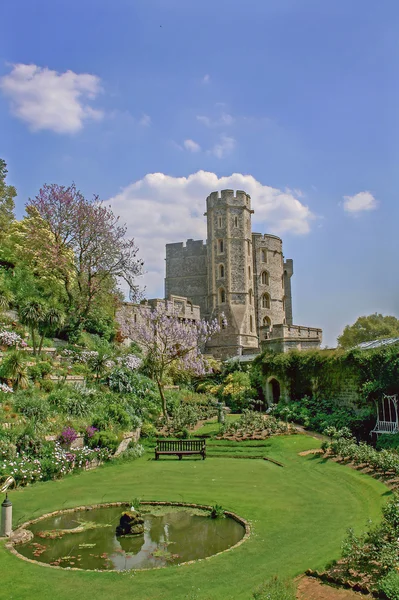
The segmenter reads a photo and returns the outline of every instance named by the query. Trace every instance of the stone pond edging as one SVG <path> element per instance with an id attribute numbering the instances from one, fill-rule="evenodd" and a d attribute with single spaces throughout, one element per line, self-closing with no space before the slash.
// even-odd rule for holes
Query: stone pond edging
<path id="1" fill-rule="evenodd" d="M 26 535 L 28 530 L 26 528 L 44 519 L 67 513 L 89 511 L 94 509 L 114 507 L 129 507 L 131 503 L 127 502 L 110 502 L 76 507 L 68 509 L 61 509 L 30 520 L 22 524 L 16 531 L 12 533 L 10 540 L 5 544 L 5 548 L 20 559 L 33 564 L 50 568 L 63 570 L 108 573 L 121 572 L 115 569 L 109 569 L 105 570 L 97 569 L 83 569 L 76 567 L 62 567 L 45 563 L 25 557 L 18 552 L 15 547 L 19 544 L 28 541 Z M 245 531 L 243 538 L 231 547 L 210 556 L 181 563 L 175 566 L 180 567 L 197 563 L 201 561 L 208 560 L 237 548 L 241 545 L 249 538 L 251 531 L 249 522 L 235 513 L 225 510 L 224 515 L 234 520 L 243 526 Z M 192 503 L 159 501 L 142 501 L 140 504 L 144 506 L 164 506 L 193 508 L 202 510 L 211 511 L 213 506 Z M 150 571 L 156 569 L 170 568 L 170 566 L 166 565 L 151 568 L 131 569 L 136 572 L 143 571 Z"/>

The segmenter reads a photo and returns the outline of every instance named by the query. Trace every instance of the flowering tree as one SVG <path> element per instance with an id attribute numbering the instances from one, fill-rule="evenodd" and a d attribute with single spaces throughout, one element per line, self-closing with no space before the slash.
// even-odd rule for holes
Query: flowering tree
<path id="1" fill-rule="evenodd" d="M 162 307 L 152 308 L 144 304 L 137 309 L 138 315 L 135 323 L 128 308 L 121 309 L 119 319 L 123 335 L 138 343 L 145 352 L 147 361 L 151 368 L 152 378 L 156 381 L 162 401 L 163 414 L 167 417 L 166 399 L 164 392 L 164 381 L 166 373 L 172 366 L 186 370 L 196 375 L 203 375 L 210 371 L 201 351 L 208 340 L 220 331 L 219 323 L 215 320 L 208 322 L 204 320 L 193 323 L 184 322 L 176 315 L 167 314 Z"/>
<path id="2" fill-rule="evenodd" d="M 126 238 L 126 226 L 120 224 L 110 207 L 105 206 L 96 195 L 92 200 L 87 200 L 74 184 L 68 187 L 52 184 L 43 186 L 36 197 L 26 204 L 25 235 L 27 243 L 35 250 L 36 262 L 41 266 L 48 264 L 52 272 L 56 272 L 64 284 L 68 300 L 68 309 L 76 308 L 79 320 L 84 320 L 89 314 L 96 300 L 103 292 L 116 289 L 117 277 L 128 283 L 131 297 L 136 297 L 139 291 L 135 280 L 142 272 L 143 263 L 137 256 L 138 251 L 133 239 Z"/>

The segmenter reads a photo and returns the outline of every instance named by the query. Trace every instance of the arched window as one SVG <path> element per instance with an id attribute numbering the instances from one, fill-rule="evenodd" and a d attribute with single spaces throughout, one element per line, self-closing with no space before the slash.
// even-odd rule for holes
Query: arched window
<path id="1" fill-rule="evenodd" d="M 218 249 L 220 254 L 222 254 L 224 251 L 224 243 L 223 239 L 219 239 L 218 242 Z"/>
<path id="2" fill-rule="evenodd" d="M 226 301 L 226 294 L 224 288 L 220 288 L 219 293 L 219 299 L 220 303 L 225 303 Z"/>
<path id="3" fill-rule="evenodd" d="M 265 316 L 262 321 L 263 328 L 264 327 L 268 327 L 269 329 L 271 325 L 271 321 L 269 317 L 267 316 Z"/>
<path id="4" fill-rule="evenodd" d="M 249 304 L 252 305 L 253 294 L 252 290 L 249 290 Z"/>
<path id="5" fill-rule="evenodd" d="M 218 227 L 221 228 L 222 226 L 222 217 L 218 217 Z"/>
<path id="6" fill-rule="evenodd" d="M 225 271 L 224 266 L 225 265 L 221 264 L 219 266 L 219 276 L 220 278 L 224 278 L 225 274 Z"/>
<path id="7" fill-rule="evenodd" d="M 267 271 L 263 271 L 261 275 L 261 283 L 265 285 L 269 285 L 269 273 Z"/>
<path id="8" fill-rule="evenodd" d="M 270 307 L 270 297 L 268 293 L 262 295 L 262 308 L 266 308 L 269 309 Z"/>
<path id="9" fill-rule="evenodd" d="M 261 252 L 261 261 L 263 262 L 267 262 L 267 251 L 264 249 L 262 249 Z"/>
<path id="10" fill-rule="evenodd" d="M 253 318 L 251 314 L 250 317 L 250 332 L 253 332 Z"/>

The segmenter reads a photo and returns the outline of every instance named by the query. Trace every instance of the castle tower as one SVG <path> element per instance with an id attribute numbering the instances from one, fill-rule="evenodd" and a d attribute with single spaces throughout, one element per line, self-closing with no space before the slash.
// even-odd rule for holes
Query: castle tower
<path id="1" fill-rule="evenodd" d="M 253 243 L 251 225 L 251 197 L 243 191 L 222 190 L 220 196 L 218 192 L 211 193 L 207 199 L 207 226 L 208 238 L 207 242 L 208 274 L 208 318 L 218 318 L 222 323 L 222 315 L 226 316 L 227 324 L 218 335 L 208 344 L 209 350 L 222 346 L 226 354 L 233 355 L 241 352 L 243 347 L 256 352 L 259 346 L 256 321 L 254 282 Z"/>
<path id="2" fill-rule="evenodd" d="M 287 260 L 287 267 L 285 268 L 281 239 L 275 235 L 254 233 L 253 237 L 255 286 L 256 309 L 257 319 L 257 326 L 261 342 L 269 338 L 274 324 L 288 324 L 287 313 L 292 324 L 292 309 L 290 279 L 293 271 L 292 260 Z M 287 281 L 290 287 L 287 291 Z"/>

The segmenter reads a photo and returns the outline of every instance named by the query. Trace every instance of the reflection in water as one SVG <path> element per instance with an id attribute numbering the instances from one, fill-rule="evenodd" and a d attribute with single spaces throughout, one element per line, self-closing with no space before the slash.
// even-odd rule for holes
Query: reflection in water
<path id="1" fill-rule="evenodd" d="M 72 513 L 67 513 L 44 519 L 30 527 L 35 536 L 31 541 L 16 548 L 24 556 L 43 562 L 64 567 L 72 567 L 86 569 L 108 569 L 123 570 L 156 567 L 180 563 L 213 555 L 234 545 L 245 535 L 244 527 L 231 518 L 211 519 L 206 516 L 193 515 L 187 510 L 175 510 L 169 508 L 167 514 L 159 515 L 143 514 L 145 532 L 138 536 L 115 537 L 115 530 L 124 507 L 110 507 Z M 77 530 L 77 532 L 69 532 L 65 530 Z"/>

